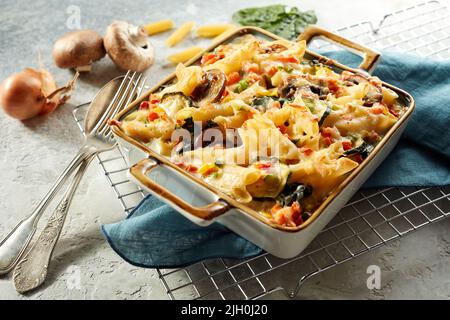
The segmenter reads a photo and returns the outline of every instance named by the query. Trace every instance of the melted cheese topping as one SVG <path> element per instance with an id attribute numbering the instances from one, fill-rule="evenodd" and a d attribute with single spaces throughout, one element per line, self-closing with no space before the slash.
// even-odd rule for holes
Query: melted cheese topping
<path id="1" fill-rule="evenodd" d="M 402 108 L 397 102 L 398 95 L 391 90 L 383 87 L 379 79 L 345 71 L 340 75 L 325 65 L 303 59 L 306 42 L 263 41 L 251 36 L 245 36 L 232 43 L 220 46 L 213 52 L 205 54 L 200 65 L 186 67 L 180 64 L 176 71 L 177 81 L 160 92 L 151 95 L 149 101 L 124 119 L 121 126 L 125 133 L 150 145 L 171 158 L 173 162 L 238 200 L 259 208 L 263 215 L 282 225 L 295 226 L 303 223 L 317 206 L 360 164 L 381 138 L 395 123 L 403 112 Z M 220 71 L 228 78 L 220 97 L 205 103 L 196 103 L 198 88 L 205 85 L 205 75 L 210 70 Z M 184 133 L 174 140 L 174 132 L 182 128 Z M 176 99 L 168 99 L 166 94 L 179 95 Z"/>

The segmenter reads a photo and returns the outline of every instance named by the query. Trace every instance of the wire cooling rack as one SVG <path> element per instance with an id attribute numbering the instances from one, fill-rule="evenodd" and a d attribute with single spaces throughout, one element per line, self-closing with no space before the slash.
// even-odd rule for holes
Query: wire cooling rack
<path id="1" fill-rule="evenodd" d="M 305 251 L 293 259 L 283 260 L 266 253 L 250 259 L 235 261 L 224 259 L 214 259 L 201 262 L 185 268 L 173 269 L 158 269 L 157 273 L 170 299 L 256 299 L 283 288 L 292 298 L 297 295 L 303 283 L 310 277 L 401 237 L 427 225 L 441 220 L 450 215 L 450 186 L 441 188 L 396 188 L 365 190 L 360 190 L 310 245 Z M 337 30 L 339 34 L 376 49 L 406 52 L 437 59 L 450 59 L 450 14 L 446 7 L 436 1 L 432 1 L 386 15 L 377 27 L 368 21 Z M 128 167 L 120 148 L 99 155 L 98 160 L 127 215 L 145 195 L 141 189 L 129 181 L 126 174 Z M 86 105 L 77 108 L 74 112 L 75 119 L 82 131 Z M 330 44 L 318 40 L 312 43 L 312 49 L 332 49 Z M 292 284 L 290 288 L 278 281 L 280 274 Z"/>

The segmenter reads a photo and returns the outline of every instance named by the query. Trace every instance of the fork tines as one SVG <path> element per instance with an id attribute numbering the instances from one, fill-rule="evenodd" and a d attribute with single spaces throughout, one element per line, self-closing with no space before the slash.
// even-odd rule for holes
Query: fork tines
<path id="1" fill-rule="evenodd" d="M 127 106 L 142 93 L 147 78 L 140 73 L 136 72 L 128 71 L 118 89 L 111 102 L 98 122 L 93 131 L 96 135 L 100 135 L 106 139 L 112 138 L 112 133 L 108 124 L 108 121 L 113 118 L 122 110 Z"/>

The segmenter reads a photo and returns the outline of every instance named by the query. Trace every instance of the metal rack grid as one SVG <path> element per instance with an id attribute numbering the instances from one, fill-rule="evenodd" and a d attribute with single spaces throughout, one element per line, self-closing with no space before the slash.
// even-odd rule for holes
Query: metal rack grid
<path id="1" fill-rule="evenodd" d="M 194 264 L 186 268 L 157 270 L 159 277 L 170 299 L 255 299 L 263 297 L 271 292 L 283 289 L 282 284 L 273 281 L 276 272 L 288 278 L 293 286 L 288 293 L 291 297 L 296 296 L 305 280 L 312 276 L 381 246 L 392 240 L 399 238 L 429 224 L 442 220 L 450 215 L 450 186 L 440 188 L 394 188 L 359 191 L 310 245 L 305 251 L 293 259 L 283 260 L 266 253 L 250 259 L 244 260 L 213 259 Z M 431 1 L 387 15 L 375 29 L 371 22 L 365 22 L 337 30 L 339 34 L 377 49 L 414 53 L 418 55 L 440 59 L 450 58 L 450 14 L 446 7 L 436 1 Z M 129 167 L 119 147 L 102 154 L 97 158 L 127 215 L 145 195 L 141 189 L 129 181 L 126 174 Z M 81 131 L 86 108 L 85 104 L 73 112 Z M 311 45 L 313 49 L 333 49 L 331 44 L 318 40 Z"/>

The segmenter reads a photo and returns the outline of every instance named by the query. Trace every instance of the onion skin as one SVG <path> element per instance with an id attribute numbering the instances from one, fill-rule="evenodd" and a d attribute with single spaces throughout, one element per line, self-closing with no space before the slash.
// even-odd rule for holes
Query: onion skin
<path id="1" fill-rule="evenodd" d="M 0 87 L 0 103 L 7 114 L 12 117 L 21 120 L 26 120 L 34 117 L 40 114 L 46 102 L 46 98 L 42 91 L 42 82 L 40 78 L 33 76 L 28 72 L 22 71 L 11 76 L 2 83 Z"/>
<path id="2" fill-rule="evenodd" d="M 75 82 L 79 74 L 78 71 L 72 80 L 62 87 L 57 87 L 53 77 L 48 71 L 42 68 L 38 70 L 30 68 L 27 68 L 22 71 L 12 75 L 4 81 L 0 86 L 0 103 L 6 114 L 19 120 L 26 120 L 36 116 L 46 114 L 54 111 L 58 106 L 63 104 L 70 98 L 70 94 L 73 90 L 75 86 Z"/>

